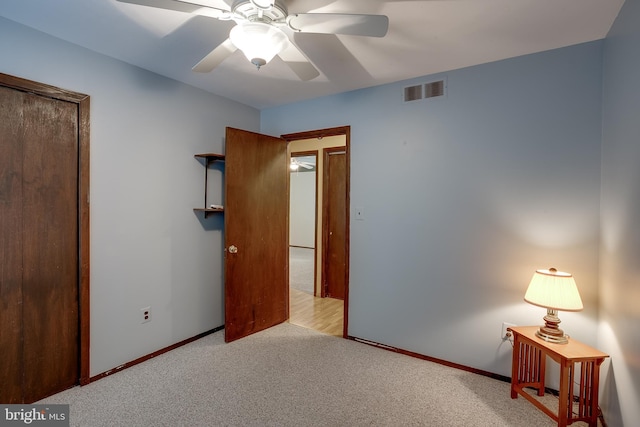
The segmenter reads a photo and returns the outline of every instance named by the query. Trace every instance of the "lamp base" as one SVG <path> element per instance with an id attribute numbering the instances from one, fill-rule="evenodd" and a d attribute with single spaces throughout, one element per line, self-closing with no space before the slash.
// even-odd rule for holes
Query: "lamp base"
<path id="1" fill-rule="evenodd" d="M 541 326 L 537 332 L 536 330 L 536 336 L 537 336 L 545 341 L 558 344 L 568 344 L 568 336 L 564 334 L 564 331 L 557 326 L 561 322 L 557 315 L 557 310 L 547 309 L 547 315 L 543 318 L 545 321 L 545 326 Z"/>
<path id="2" fill-rule="evenodd" d="M 545 331 L 547 328 L 541 326 L 537 332 L 536 330 L 536 335 L 543 340 L 549 342 L 557 344 L 568 344 L 568 338 L 561 329 L 558 329 L 561 335 L 550 334 Z"/>

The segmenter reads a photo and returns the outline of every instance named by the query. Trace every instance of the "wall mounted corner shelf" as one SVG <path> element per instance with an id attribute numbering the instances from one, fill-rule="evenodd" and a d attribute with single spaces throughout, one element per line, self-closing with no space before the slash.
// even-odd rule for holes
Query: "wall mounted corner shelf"
<path id="1" fill-rule="evenodd" d="M 224 212 L 224 208 L 214 208 L 208 207 L 207 198 L 208 175 L 208 171 L 210 164 L 219 161 L 224 163 L 225 156 L 221 154 L 211 153 L 206 153 L 202 154 L 195 154 L 194 156 L 195 158 L 204 159 L 205 172 L 204 201 L 204 208 L 193 208 L 194 212 L 203 212 L 206 219 L 209 215 Z"/>

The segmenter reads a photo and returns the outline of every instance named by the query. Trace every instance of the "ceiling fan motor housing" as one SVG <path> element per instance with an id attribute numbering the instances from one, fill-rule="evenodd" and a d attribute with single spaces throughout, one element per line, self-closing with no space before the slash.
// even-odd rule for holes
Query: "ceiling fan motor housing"
<path id="1" fill-rule="evenodd" d="M 287 11 L 286 7 L 278 2 L 274 2 L 273 6 L 268 8 L 259 7 L 250 0 L 236 0 L 232 6 L 232 13 L 239 15 L 250 21 L 259 21 L 267 23 L 276 22 L 284 23 L 287 16 Z M 264 1 L 257 3 L 265 3 Z"/>

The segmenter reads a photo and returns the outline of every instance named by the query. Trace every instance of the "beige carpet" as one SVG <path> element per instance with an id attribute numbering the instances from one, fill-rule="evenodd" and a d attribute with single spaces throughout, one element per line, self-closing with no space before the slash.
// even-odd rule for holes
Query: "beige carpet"
<path id="1" fill-rule="evenodd" d="M 98 427 L 103 426 L 143 427 L 152 426 L 460 426 L 555 426 L 554 422 L 521 397 L 513 401 L 509 396 L 509 384 L 463 371 L 391 352 L 285 323 L 268 330 L 226 345 L 221 331 L 83 387 L 75 387 L 38 403 L 70 403 L 72 426 Z"/>

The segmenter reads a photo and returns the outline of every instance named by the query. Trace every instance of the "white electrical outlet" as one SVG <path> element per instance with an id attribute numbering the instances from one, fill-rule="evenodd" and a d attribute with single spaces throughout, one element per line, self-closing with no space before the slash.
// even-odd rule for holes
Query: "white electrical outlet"
<path id="1" fill-rule="evenodd" d="M 151 307 L 149 306 L 140 309 L 141 315 L 141 319 L 140 323 L 146 323 L 151 321 Z"/>
<path id="2" fill-rule="evenodd" d="M 515 326 L 518 326 L 512 323 L 504 322 L 502 323 L 501 338 L 503 340 L 505 340 L 511 337 L 512 336 L 511 332 L 507 331 L 507 328 Z"/>

